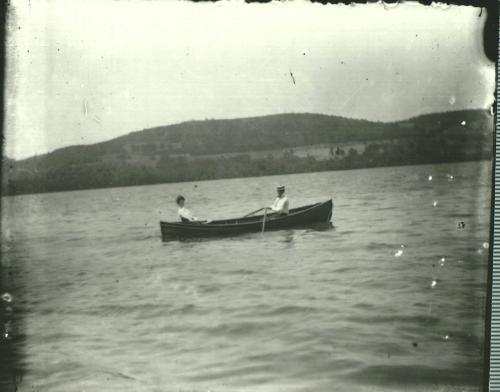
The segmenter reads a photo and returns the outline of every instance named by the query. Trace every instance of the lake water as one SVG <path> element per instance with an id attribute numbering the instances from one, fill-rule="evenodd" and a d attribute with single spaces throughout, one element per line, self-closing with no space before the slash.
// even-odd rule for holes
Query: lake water
<path id="1" fill-rule="evenodd" d="M 491 162 L 478 162 L 302 174 L 18 196 L 3 198 L 2 233 L 3 265 L 15 271 L 11 282 L 18 290 L 12 303 L 22 319 L 11 326 L 11 336 L 24 336 L 18 346 L 25 372 L 18 391 L 177 391 L 181 392 L 224 391 L 480 391 L 483 374 L 484 313 L 487 289 Z M 161 242 L 158 218 L 177 220 L 174 198 L 179 192 L 187 197 L 187 205 L 196 215 L 213 219 L 240 216 L 273 202 L 276 184 L 285 183 L 292 207 L 332 198 L 335 204 L 332 230 L 293 230 L 250 234 L 231 238 L 184 242 Z"/>

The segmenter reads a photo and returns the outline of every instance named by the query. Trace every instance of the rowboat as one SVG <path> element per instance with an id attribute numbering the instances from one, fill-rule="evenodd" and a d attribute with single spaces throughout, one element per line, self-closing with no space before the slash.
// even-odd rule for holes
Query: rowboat
<path id="1" fill-rule="evenodd" d="M 290 210 L 288 215 L 265 214 L 232 219 L 210 221 L 209 223 L 191 222 L 168 222 L 160 221 L 161 232 L 163 241 L 175 239 L 191 238 L 215 236 L 230 236 L 245 233 L 276 230 L 281 230 L 293 228 L 306 228 L 319 223 L 328 224 L 332 217 L 333 203 L 331 199 L 327 201 L 296 208 Z"/>

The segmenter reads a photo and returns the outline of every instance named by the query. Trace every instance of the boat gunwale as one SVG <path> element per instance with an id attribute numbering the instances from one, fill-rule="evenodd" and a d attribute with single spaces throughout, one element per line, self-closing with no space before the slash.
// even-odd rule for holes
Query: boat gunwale
<path id="1" fill-rule="evenodd" d="M 187 229 L 193 229 L 200 230 L 227 227 L 232 227 L 237 226 L 242 227 L 251 225 L 262 224 L 262 220 L 256 220 L 258 219 L 248 222 L 224 223 L 214 223 L 217 222 L 221 222 L 224 220 L 219 220 L 208 223 L 177 222 L 172 222 L 160 221 L 160 225 L 166 225 L 172 227 Z M 333 201 L 331 198 L 326 201 L 304 206 L 302 207 L 297 207 L 298 211 L 294 213 L 289 214 L 285 216 L 273 219 L 273 222 L 282 221 L 320 207 L 326 204 L 331 203 L 333 207 Z M 236 221 L 239 219 L 246 219 L 243 217 L 239 218 L 235 218 L 226 220 L 227 221 Z M 258 215 L 254 218 L 259 218 L 265 215 Z"/>

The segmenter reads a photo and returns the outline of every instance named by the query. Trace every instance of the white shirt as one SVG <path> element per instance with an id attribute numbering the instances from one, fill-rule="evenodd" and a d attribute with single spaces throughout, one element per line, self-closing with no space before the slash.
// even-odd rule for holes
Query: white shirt
<path id="1" fill-rule="evenodd" d="M 289 202 L 286 196 L 282 196 L 284 197 L 277 197 L 271 207 L 271 209 L 275 212 L 287 214 L 289 213 Z"/>
<path id="2" fill-rule="evenodd" d="M 183 207 L 178 209 L 178 213 L 180 217 L 186 219 L 190 221 L 198 221 L 198 220 L 187 208 Z"/>

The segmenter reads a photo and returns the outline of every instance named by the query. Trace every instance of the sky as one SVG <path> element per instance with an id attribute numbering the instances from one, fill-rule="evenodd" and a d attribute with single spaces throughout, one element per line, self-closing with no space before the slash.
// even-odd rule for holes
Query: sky
<path id="1" fill-rule="evenodd" d="M 300 0 L 262 4 L 246 4 L 241 1 L 223 1 L 203 4 L 181 1 L 71 0 L 36 1 L 13 0 L 9 12 L 7 42 L 5 142 L 4 155 L 17 159 L 42 154 L 68 145 L 96 143 L 146 128 L 192 120 L 234 118 L 293 112 L 312 112 L 381 121 L 393 121 L 425 113 L 472 108 L 488 108 L 494 100 L 495 68 L 483 53 L 482 34 L 487 10 L 461 6 L 425 6 L 417 3 L 353 5 L 321 5 Z"/>

